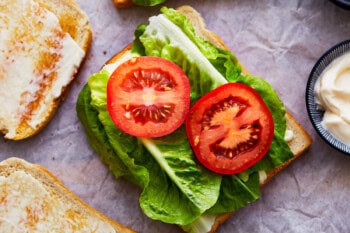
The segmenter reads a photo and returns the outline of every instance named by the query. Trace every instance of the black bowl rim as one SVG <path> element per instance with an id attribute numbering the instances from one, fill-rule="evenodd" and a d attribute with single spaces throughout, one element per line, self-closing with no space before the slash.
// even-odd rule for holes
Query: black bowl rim
<path id="1" fill-rule="evenodd" d="M 345 40 L 335 45 L 326 51 L 317 61 L 311 71 L 307 81 L 305 98 L 306 104 L 307 112 L 312 124 L 316 131 L 323 140 L 332 147 L 337 150 L 345 154 L 350 155 L 350 145 L 344 143 L 335 137 L 327 130 L 321 125 L 321 121 L 317 122 L 316 121 L 313 111 L 317 112 L 323 116 L 323 114 L 316 110 L 316 107 L 314 95 L 314 88 L 315 84 L 319 77 L 319 75 L 316 76 L 315 74 L 318 69 L 320 65 L 325 65 L 320 72 L 322 72 L 329 63 L 330 63 L 336 58 L 342 55 L 347 52 L 350 52 L 350 40 Z M 347 46 L 346 51 L 338 52 L 337 50 L 343 46 Z M 325 61 L 328 57 L 334 55 L 335 55 L 333 59 L 330 59 L 326 64 Z"/>
<path id="2" fill-rule="evenodd" d="M 345 9 L 350 10 L 350 1 L 344 0 L 331 0 L 331 2 L 332 2 L 336 5 L 340 7 Z"/>

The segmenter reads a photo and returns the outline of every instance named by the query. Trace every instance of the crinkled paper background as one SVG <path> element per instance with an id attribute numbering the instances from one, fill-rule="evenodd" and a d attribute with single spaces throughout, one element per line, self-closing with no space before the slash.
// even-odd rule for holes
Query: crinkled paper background
<path id="1" fill-rule="evenodd" d="M 263 188 L 261 199 L 236 213 L 218 229 L 217 233 L 240 232 L 350 232 L 350 157 L 336 151 L 323 142 L 312 127 L 307 115 L 304 96 L 308 76 L 317 59 L 328 49 L 339 42 L 350 38 L 350 11 L 343 10 L 326 0 L 169 0 L 164 5 L 172 7 L 188 4 L 197 9 L 204 17 L 210 30 L 215 31 L 235 54 L 244 66 L 253 74 L 263 77 L 272 84 L 291 113 L 308 131 L 314 139 L 314 143 L 308 152 L 301 157 Z M 139 189 L 121 179 L 117 180 L 111 175 L 87 143 L 84 132 L 75 112 L 75 105 L 78 94 L 90 75 L 98 70 L 110 57 L 132 41 L 134 28 L 139 24 L 147 21 L 148 17 L 158 13 L 160 6 L 149 8 L 138 7 L 120 10 L 114 8 L 112 0 L 77 0 L 80 5 L 90 18 L 93 34 L 92 46 L 87 58 L 69 92 L 54 118 L 41 133 L 30 139 L 16 142 L 0 140 L 0 160 L 16 156 L 31 162 L 40 164 L 47 168 L 84 201 L 111 218 L 140 232 L 147 233 L 169 233 L 182 232 L 178 227 L 150 220 L 142 213 L 138 205 Z"/>

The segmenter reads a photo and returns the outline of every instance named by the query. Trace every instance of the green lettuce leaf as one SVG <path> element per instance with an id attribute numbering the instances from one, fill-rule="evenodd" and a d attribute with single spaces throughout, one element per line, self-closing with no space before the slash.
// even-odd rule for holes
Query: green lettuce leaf
<path id="1" fill-rule="evenodd" d="M 91 100 L 91 92 L 89 87 L 86 84 L 79 94 L 77 101 L 76 109 L 78 117 L 84 127 L 87 137 L 89 143 L 93 148 L 100 156 L 102 161 L 109 166 L 109 170 L 113 173 L 115 177 L 119 177 L 126 176 L 129 174 L 128 168 L 119 158 L 111 147 L 102 125 L 98 119 L 98 112 L 90 106 Z M 131 182 L 137 182 L 132 179 L 129 179 Z"/>
<path id="2" fill-rule="evenodd" d="M 255 172 L 249 177 L 248 181 L 245 182 L 236 175 L 224 176 L 222 183 L 219 199 L 215 206 L 213 206 L 209 211 L 208 209 L 207 213 L 214 214 L 218 214 L 226 212 L 230 212 L 236 210 L 245 206 L 253 201 L 258 199 L 260 194 L 259 183 L 259 176 L 257 172 Z"/>
<path id="3" fill-rule="evenodd" d="M 165 17 L 167 16 L 161 14 L 161 15 L 150 17 L 150 23 L 147 27 L 138 28 L 139 32 L 142 28 L 145 30 L 138 39 L 142 45 L 144 49 L 139 52 L 146 52 L 140 55 L 158 56 L 172 61 L 182 68 L 189 78 L 191 89 L 190 95 L 192 103 L 211 90 L 227 82 L 227 81 L 219 71 L 213 66 L 211 64 L 189 37 L 178 27 Z M 142 48 L 138 42 L 138 48 Z"/>
<path id="4" fill-rule="evenodd" d="M 156 139 L 142 139 L 145 146 L 157 161 L 163 171 L 165 171 L 170 178 L 179 188 L 196 206 L 200 206 L 203 212 L 213 206 L 216 202 L 218 198 L 221 182 L 221 176 L 206 169 L 195 160 L 194 155 L 187 139 L 185 127 L 181 127 L 179 130 L 167 136 Z"/>
<path id="5" fill-rule="evenodd" d="M 143 6 L 154 6 L 162 3 L 166 1 L 167 0 L 133 0 L 133 1 L 136 5 Z"/>
<path id="6" fill-rule="evenodd" d="M 89 78 L 88 83 L 91 93 L 91 107 L 95 109 L 98 113 L 98 120 L 102 126 L 110 146 L 118 157 L 124 164 L 127 167 L 130 174 L 129 178 L 135 181 L 136 184 L 142 187 L 146 187 L 149 182 L 149 176 L 146 168 L 141 164 L 145 160 L 144 155 L 146 151 L 138 139 L 127 134 L 117 128 L 109 116 L 106 104 L 106 84 L 110 75 L 106 72 L 102 71 L 101 73 L 94 74 Z M 138 161 L 140 165 L 139 165 L 134 161 Z"/>
<path id="7" fill-rule="evenodd" d="M 90 105 L 91 97 L 91 91 L 89 86 L 85 85 L 81 91 L 78 98 L 77 105 L 78 116 L 85 129 L 89 142 L 99 155 L 102 161 L 108 165 L 111 172 L 117 177 L 123 177 L 127 179 L 131 182 L 143 188 L 143 191 L 140 196 L 140 203 L 141 207 L 148 216 L 153 219 L 158 219 L 167 222 L 173 222 L 176 224 L 183 224 L 187 222 L 192 222 L 196 216 L 200 215 L 201 211 L 189 201 L 177 187 L 167 176 L 153 159 L 151 155 L 143 149 L 139 147 L 143 155 L 141 160 L 136 158 L 135 163 L 141 163 L 148 171 L 139 177 L 132 174 L 116 154 L 110 144 L 103 126 L 98 117 L 98 112 Z M 141 182 L 144 176 L 151 177 L 147 181 Z M 172 211 L 175 209 L 179 211 Z"/>
<path id="8" fill-rule="evenodd" d="M 107 72 L 103 71 L 91 76 L 88 81 L 91 94 L 91 101 L 90 105 L 98 112 L 98 119 L 102 125 L 108 139 L 108 141 L 113 150 L 129 169 L 131 180 L 135 177 L 136 182 L 143 190 L 140 199 L 140 204 L 145 214 L 154 219 L 161 220 L 165 222 L 183 225 L 191 222 L 216 203 L 219 193 L 221 181 L 221 176 L 211 172 L 195 162 L 193 153 L 186 137 L 186 131 L 182 128 L 168 136 L 155 140 L 138 139 L 124 133 L 117 128 L 109 116 L 106 104 L 106 87 L 109 76 Z M 144 144 L 148 150 L 145 150 Z"/>

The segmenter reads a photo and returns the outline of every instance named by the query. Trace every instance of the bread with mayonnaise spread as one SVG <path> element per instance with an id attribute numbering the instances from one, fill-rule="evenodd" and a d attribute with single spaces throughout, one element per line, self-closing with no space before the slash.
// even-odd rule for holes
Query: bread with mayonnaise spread
<path id="1" fill-rule="evenodd" d="M 0 2 L 0 101 L 2 105 L 0 113 L 0 131 L 6 139 L 18 140 L 27 138 L 38 133 L 49 121 L 53 116 L 67 88 L 74 78 L 88 51 L 92 38 L 92 32 L 87 15 L 83 12 L 74 0 L 5 0 Z"/>
<path id="2" fill-rule="evenodd" d="M 40 165 L 30 163 L 20 158 L 12 157 L 0 162 L 0 232 L 10 232 L 14 233 L 18 232 L 65 232 L 67 233 L 72 232 L 76 233 L 81 232 L 112 233 L 131 233 L 135 231 L 111 219 L 92 208 L 84 202 L 65 186 L 50 172 Z"/>

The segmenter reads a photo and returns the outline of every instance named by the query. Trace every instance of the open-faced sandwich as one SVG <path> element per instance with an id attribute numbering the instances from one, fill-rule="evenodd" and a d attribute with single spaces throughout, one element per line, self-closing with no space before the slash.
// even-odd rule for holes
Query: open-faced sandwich
<path id="1" fill-rule="evenodd" d="M 141 210 L 152 219 L 178 225 L 187 232 L 212 232 L 234 212 L 259 198 L 259 188 L 309 148 L 312 141 L 309 135 L 302 127 L 286 110 L 284 105 L 272 87 L 261 78 L 249 74 L 216 34 L 207 30 L 199 13 L 189 6 L 184 6 L 177 9 L 161 8 L 161 14 L 150 18 L 149 23 L 140 25 L 136 30 L 133 43 L 128 46 L 108 61 L 99 72 L 92 75 L 80 93 L 77 102 L 77 114 L 85 129 L 89 142 L 116 177 L 123 177 L 141 188 L 142 192 L 139 199 Z"/>
<path id="2" fill-rule="evenodd" d="M 4 135 L 6 139 L 18 140 L 27 138 L 37 133 L 47 124 L 54 114 L 67 88 L 75 76 L 89 48 L 92 36 L 88 18 L 75 1 L 71 0 L 2 0 L 0 4 L 0 99 L 1 106 L 0 117 L 0 133 Z"/>

